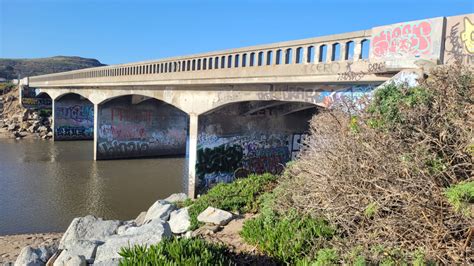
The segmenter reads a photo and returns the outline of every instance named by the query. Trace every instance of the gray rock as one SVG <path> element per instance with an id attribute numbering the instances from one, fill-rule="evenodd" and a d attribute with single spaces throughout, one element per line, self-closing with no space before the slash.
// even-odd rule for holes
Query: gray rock
<path id="1" fill-rule="evenodd" d="M 170 237 L 172 234 L 168 224 L 165 222 L 158 219 L 155 219 L 139 227 L 131 227 L 126 230 L 120 235 L 115 235 L 108 238 L 104 244 L 98 247 L 96 257 L 94 264 L 98 263 L 102 264 L 113 259 L 118 259 L 121 257 L 118 253 L 122 247 L 132 247 L 135 245 L 152 245 L 160 242 L 163 237 Z"/>
<path id="2" fill-rule="evenodd" d="M 45 126 L 40 126 L 38 129 L 39 132 L 42 133 L 47 133 L 48 132 L 48 128 Z"/>
<path id="3" fill-rule="evenodd" d="M 171 195 L 165 199 L 163 200 L 168 202 L 173 203 L 181 201 L 185 201 L 188 197 L 185 193 L 176 193 Z"/>
<path id="4" fill-rule="evenodd" d="M 75 245 L 71 245 L 66 249 L 62 252 L 66 251 L 70 256 L 83 256 L 86 261 L 86 262 L 91 263 L 94 261 L 96 255 L 97 247 L 105 242 L 100 241 L 78 240 L 73 244 Z"/>
<path id="5" fill-rule="evenodd" d="M 116 233 L 117 228 L 121 223 L 120 221 L 110 220 L 103 220 L 90 215 L 84 217 L 74 218 L 73 220 L 64 234 L 60 242 L 59 249 L 68 249 L 72 247 L 77 244 L 79 240 L 97 241 L 102 242 L 108 237 Z"/>
<path id="6" fill-rule="evenodd" d="M 94 262 L 93 266 L 114 266 L 119 265 L 120 261 L 120 259 L 118 258 L 113 258 L 105 260 L 102 261 Z"/>
<path id="7" fill-rule="evenodd" d="M 161 219 L 159 220 L 167 221 L 169 218 L 170 213 L 175 209 L 174 205 L 166 201 L 160 200 L 158 200 L 149 208 L 144 219 L 146 224 L 149 221 L 156 219 Z"/>
<path id="8" fill-rule="evenodd" d="M 78 266 L 86 266 L 87 264 L 85 259 L 84 256 L 76 255 L 74 255 L 65 250 L 63 250 L 54 263 L 53 266 L 73 266 L 71 265 Z"/>
<path id="9" fill-rule="evenodd" d="M 212 207 L 208 207 L 208 208 L 198 215 L 197 220 L 201 222 L 208 223 L 210 223 L 218 225 L 225 225 L 230 221 L 232 220 L 233 215 L 229 212 L 215 208 Z"/>
<path id="10" fill-rule="evenodd" d="M 122 225 L 118 227 L 117 232 L 118 235 L 122 234 L 128 229 L 132 227 L 136 227 L 137 225 L 134 220 L 130 220 L 132 221 L 127 221 L 122 224 Z"/>
<path id="11" fill-rule="evenodd" d="M 142 212 L 137 216 L 137 218 L 135 219 L 135 223 L 137 226 L 141 226 L 145 221 L 145 218 L 147 213 L 146 211 Z"/>
<path id="12" fill-rule="evenodd" d="M 176 210 L 172 212 L 171 212 L 170 216 L 169 223 L 171 230 L 174 234 L 181 234 L 186 232 L 189 228 L 191 224 L 190 221 L 190 217 L 188 212 L 188 208 L 181 208 L 183 209 Z"/>
<path id="13" fill-rule="evenodd" d="M 38 250 L 33 248 L 29 246 L 25 246 L 21 251 L 15 262 L 14 266 L 41 266 L 45 265 L 45 262 L 40 259 L 41 255 L 42 254 L 39 254 Z"/>

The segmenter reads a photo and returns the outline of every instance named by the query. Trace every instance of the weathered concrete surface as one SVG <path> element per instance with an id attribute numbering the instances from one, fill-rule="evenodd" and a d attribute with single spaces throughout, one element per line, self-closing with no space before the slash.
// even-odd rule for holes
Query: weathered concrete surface
<path id="1" fill-rule="evenodd" d="M 134 157 L 149 157 L 167 155 L 183 155 L 186 151 L 187 115 L 176 108 L 155 99 L 150 99 L 146 98 L 142 101 L 133 102 L 134 98 L 131 96 L 124 96 L 104 103 L 99 106 L 98 120 L 97 159 L 133 158 Z"/>
<path id="2" fill-rule="evenodd" d="M 53 124 L 54 140 L 93 140 L 94 120 L 94 111 L 93 104 L 88 100 L 76 94 L 67 94 L 55 100 L 54 105 L 54 120 Z"/>

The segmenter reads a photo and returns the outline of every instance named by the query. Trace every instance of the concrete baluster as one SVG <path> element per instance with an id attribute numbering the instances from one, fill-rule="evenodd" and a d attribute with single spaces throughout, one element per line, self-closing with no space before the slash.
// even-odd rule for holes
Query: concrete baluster
<path id="1" fill-rule="evenodd" d="M 354 40 L 354 50 L 353 59 L 354 61 L 358 61 L 361 60 L 362 52 L 362 44 L 360 39 L 356 39 L 358 40 Z"/>

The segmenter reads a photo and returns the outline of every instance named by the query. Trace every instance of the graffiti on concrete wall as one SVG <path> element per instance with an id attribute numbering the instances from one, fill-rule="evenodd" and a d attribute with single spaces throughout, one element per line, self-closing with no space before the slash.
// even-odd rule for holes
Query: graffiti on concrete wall
<path id="1" fill-rule="evenodd" d="M 295 160 L 299 154 L 303 147 L 303 144 L 306 139 L 308 136 L 309 135 L 304 133 L 300 133 L 298 134 L 293 134 L 292 138 L 291 151 L 291 160 Z"/>
<path id="2" fill-rule="evenodd" d="M 222 182 L 230 182 L 237 178 L 246 176 L 251 173 L 257 173 L 259 174 L 267 172 L 275 174 L 281 173 L 284 167 L 284 164 L 290 160 L 290 140 L 291 136 L 287 134 L 255 134 L 229 137 L 219 137 L 214 135 L 200 134 L 198 141 L 198 149 L 196 169 L 201 189 L 208 188 L 217 183 Z"/>
<path id="3" fill-rule="evenodd" d="M 319 96 L 321 90 L 330 90 L 336 87 L 328 85 L 329 86 L 323 86 L 316 88 L 308 88 L 288 86 L 279 87 L 275 86 L 271 87 L 269 90 L 261 92 L 257 94 L 258 100 L 271 100 L 294 101 L 298 101 L 311 103 L 315 104 L 319 103 Z"/>
<path id="4" fill-rule="evenodd" d="M 461 39 L 463 42 L 465 46 L 466 51 L 471 54 L 474 54 L 474 24 L 470 21 L 468 17 L 465 17 L 464 20 L 464 30 L 465 31 L 461 32 Z"/>
<path id="5" fill-rule="evenodd" d="M 373 35 L 371 44 L 372 46 L 372 55 L 377 58 L 392 57 L 420 57 L 426 55 L 431 55 L 435 51 L 434 46 L 435 45 L 433 36 L 435 33 L 432 22 L 428 20 L 423 20 L 421 21 L 409 22 L 383 28 L 380 32 L 376 31 Z"/>
<path id="6" fill-rule="evenodd" d="M 54 123 L 55 140 L 70 140 L 93 139 L 94 117 L 94 108 L 92 103 L 84 99 L 59 99 L 55 104 Z"/>
<path id="7" fill-rule="evenodd" d="M 52 100 L 49 98 L 27 98 L 23 97 L 22 100 L 22 106 L 28 109 L 51 109 L 52 105 Z"/>
<path id="8" fill-rule="evenodd" d="M 354 71 L 352 70 L 352 66 L 353 62 L 347 62 L 346 65 L 346 71 L 341 73 L 338 73 L 338 81 L 358 81 L 360 80 L 367 75 L 382 72 L 385 70 L 385 62 L 373 63 L 369 63 L 367 71 Z"/>
<path id="9" fill-rule="evenodd" d="M 98 142 L 97 145 L 98 151 L 97 155 L 99 159 L 146 157 L 166 155 L 177 155 L 184 154 L 186 149 L 187 123 L 187 116 L 179 110 L 166 105 L 158 104 L 154 101 L 137 104 L 131 104 L 127 101 L 120 101 L 115 103 L 109 103 L 105 106 L 99 108 Z"/>
<path id="10" fill-rule="evenodd" d="M 333 108 L 337 106 L 342 107 L 346 106 L 349 107 L 354 107 L 357 109 L 363 109 L 366 105 L 367 101 L 370 97 L 375 87 L 371 85 L 357 85 L 349 87 L 343 90 L 333 91 L 327 91 L 321 92 L 319 100 L 325 108 Z"/>
<path id="11" fill-rule="evenodd" d="M 468 17 L 460 16 L 454 17 L 449 17 L 447 21 L 447 27 L 445 49 L 445 63 L 450 64 L 474 64 L 474 25 Z"/>

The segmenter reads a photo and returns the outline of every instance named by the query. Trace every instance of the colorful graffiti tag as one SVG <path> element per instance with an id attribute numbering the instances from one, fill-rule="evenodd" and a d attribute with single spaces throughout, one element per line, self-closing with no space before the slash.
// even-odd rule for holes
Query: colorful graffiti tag
<path id="1" fill-rule="evenodd" d="M 130 104 L 129 98 L 123 98 L 108 103 L 103 106 L 99 107 L 97 151 L 97 158 L 102 159 L 129 158 L 138 157 L 151 157 L 167 155 L 178 155 L 185 154 L 186 150 L 187 122 L 187 115 L 175 108 L 164 105 L 155 101 L 144 101 L 137 104 Z"/>
<path id="2" fill-rule="evenodd" d="M 474 54 L 474 28 L 474 24 L 468 19 L 470 18 L 465 17 L 464 20 L 464 30 L 465 31 L 461 32 L 461 39 L 463 42 L 468 53 L 473 54 Z"/>
<path id="3" fill-rule="evenodd" d="M 325 108 L 332 108 L 337 106 L 341 106 L 354 107 L 357 109 L 361 109 L 365 107 L 365 103 L 367 99 L 371 97 L 372 92 L 376 86 L 368 85 L 357 85 L 346 89 L 332 92 L 327 91 L 321 92 L 319 100 Z"/>
<path id="4" fill-rule="evenodd" d="M 94 117 L 94 108 L 92 103 L 86 100 L 75 99 L 69 98 L 71 99 L 58 100 L 55 105 L 55 121 L 54 125 L 55 129 L 54 132 L 56 140 L 82 140 L 93 139 Z"/>
<path id="5" fill-rule="evenodd" d="M 413 56 L 418 57 L 422 55 L 427 55 L 431 54 L 433 50 L 432 35 L 433 31 L 431 22 L 427 21 L 419 21 L 417 22 L 405 23 L 390 29 L 385 29 L 373 36 L 372 43 L 372 49 L 374 57 L 396 57 Z"/>
<path id="6" fill-rule="evenodd" d="M 23 97 L 22 100 L 22 104 L 25 108 L 30 109 L 51 109 L 52 105 L 52 100 L 49 98 L 27 98 Z"/>
<path id="7" fill-rule="evenodd" d="M 257 134 L 228 137 L 218 137 L 214 135 L 200 134 L 198 142 L 198 149 L 196 169 L 200 189 L 207 189 L 220 182 L 232 182 L 235 178 L 247 176 L 250 173 L 263 173 L 268 172 L 278 174 L 283 170 L 285 163 L 290 160 L 290 142 L 291 136 L 286 134 Z"/>

